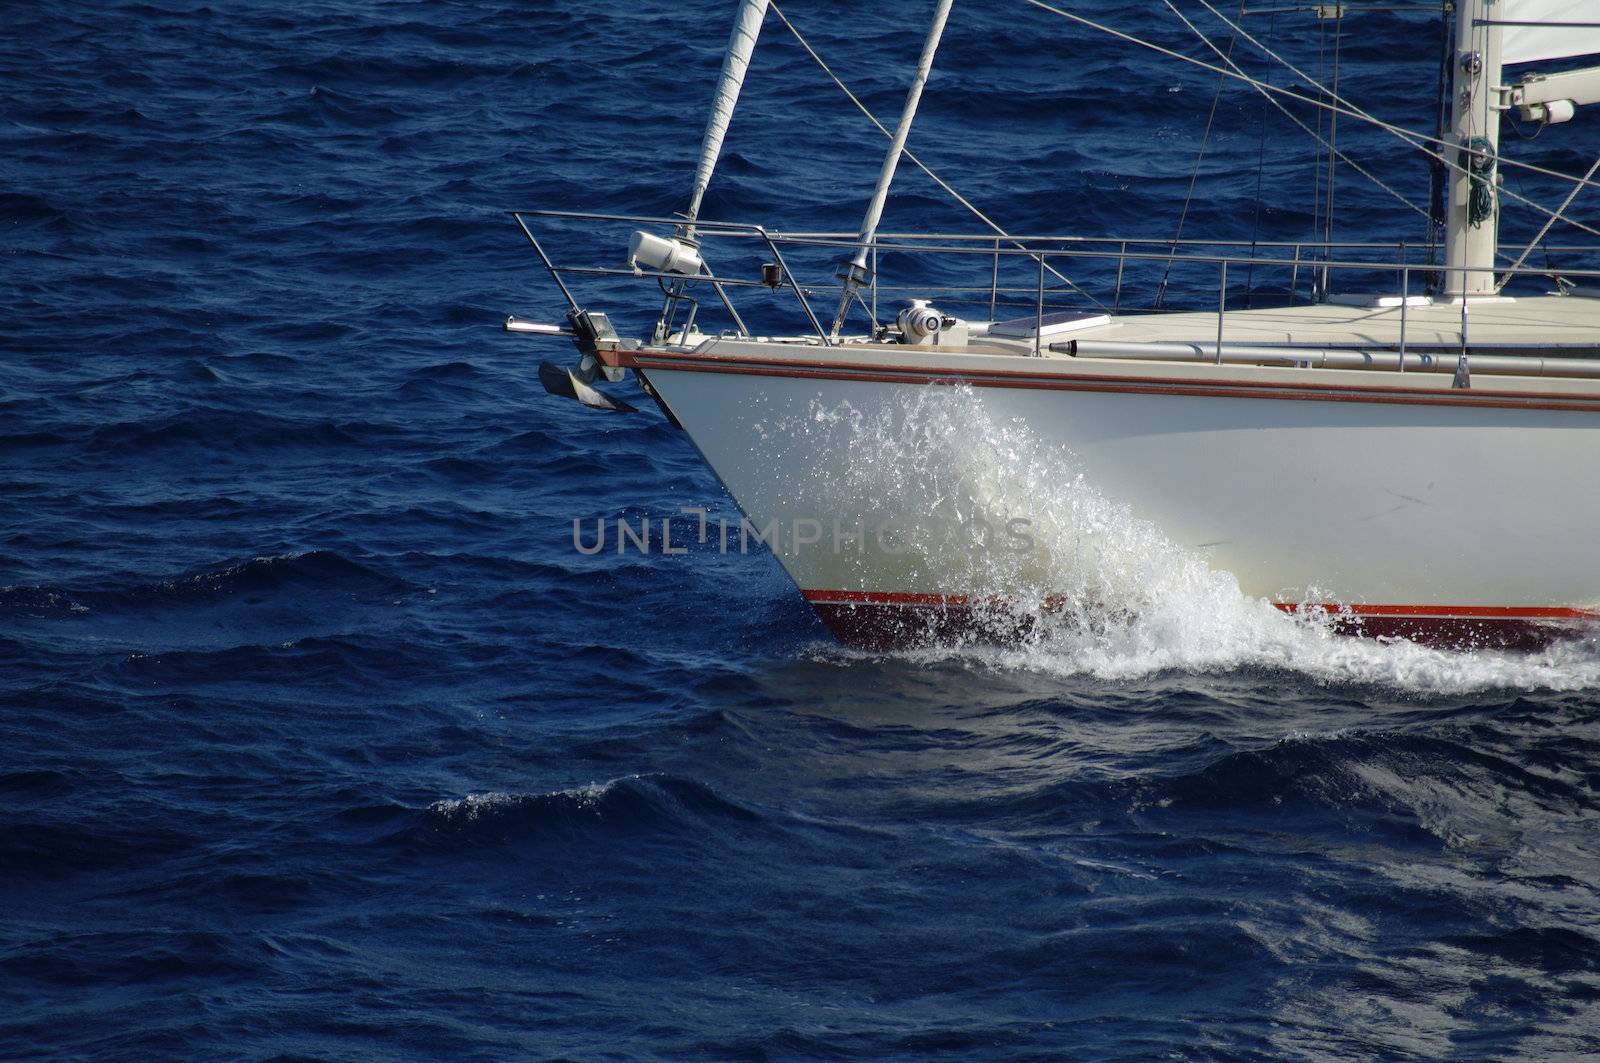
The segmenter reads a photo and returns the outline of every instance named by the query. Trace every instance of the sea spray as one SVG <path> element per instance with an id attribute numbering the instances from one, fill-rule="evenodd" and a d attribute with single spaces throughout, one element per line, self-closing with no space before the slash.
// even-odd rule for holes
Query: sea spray
<path id="1" fill-rule="evenodd" d="M 797 495 L 817 499 L 819 511 L 892 521 L 899 537 L 894 557 L 869 548 L 847 559 L 867 588 L 889 570 L 899 586 L 966 599 L 977 614 L 979 636 L 907 652 L 931 660 L 954 654 L 998 666 L 1122 679 L 1168 670 L 1287 669 L 1326 683 L 1373 683 L 1427 694 L 1498 688 L 1575 689 L 1600 686 L 1600 642 L 1594 637 L 1562 640 L 1535 654 L 1496 651 L 1450 652 L 1395 639 L 1358 639 L 1336 634 L 1333 617 L 1318 609 L 1288 615 L 1268 600 L 1244 594 L 1233 574 L 1213 568 L 1195 551 L 1175 543 L 1154 523 L 1137 517 L 1126 502 L 1102 494 L 1077 454 L 1042 440 L 1022 420 L 993 417 L 976 388 L 956 385 L 896 390 L 890 400 L 867 407 L 816 400 L 803 417 L 784 418 L 775 435 L 793 435 L 822 452 L 848 454 L 849 462 L 809 471 L 809 482 L 791 485 Z M 990 538 L 1012 523 L 1026 531 L 1028 550 Z M 1326 602 L 1333 596 L 1309 586 L 1286 592 L 1293 601 Z M 1001 645 L 985 636 L 1006 635 Z"/>

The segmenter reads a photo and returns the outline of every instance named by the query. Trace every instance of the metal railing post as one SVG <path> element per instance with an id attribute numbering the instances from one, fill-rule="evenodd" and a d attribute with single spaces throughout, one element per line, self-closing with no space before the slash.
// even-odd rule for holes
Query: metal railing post
<path id="1" fill-rule="evenodd" d="M 1297 242 L 1294 246 L 1294 262 L 1291 273 L 1291 281 L 1290 285 L 1291 299 L 1291 306 L 1294 305 L 1297 298 L 1298 274 L 1300 266 L 1301 254 L 1301 245 Z"/>
<path id="2" fill-rule="evenodd" d="M 1402 264 L 1402 282 L 1399 348 L 1399 372 L 1403 373 L 1405 369 L 1405 360 L 1407 345 L 1407 322 L 1409 299 L 1409 265 Z"/>
<path id="3" fill-rule="evenodd" d="M 998 236 L 994 241 L 994 246 L 991 285 L 991 296 L 989 310 L 989 320 L 993 322 L 996 318 L 999 263 L 1000 259 L 1000 242 Z"/>
<path id="4" fill-rule="evenodd" d="M 1045 279 L 1045 256 L 1042 249 L 1037 259 L 1039 263 L 1037 301 L 1036 306 L 1036 326 L 1034 352 L 1036 357 L 1041 355 L 1042 340 L 1044 291 Z"/>
<path id="5" fill-rule="evenodd" d="M 875 238 L 874 240 L 871 253 L 871 267 L 872 271 L 871 286 L 871 317 L 875 327 L 878 321 L 878 246 Z"/>
<path id="6" fill-rule="evenodd" d="M 1113 314 L 1120 310 L 1120 300 L 1122 288 L 1125 262 L 1127 251 L 1127 241 L 1123 240 L 1120 244 L 1116 282 L 1116 287 L 1114 297 Z"/>
<path id="7" fill-rule="evenodd" d="M 772 253 L 783 274 L 787 278 L 811 325 L 816 330 L 822 346 L 831 346 L 828 336 L 810 306 L 798 282 L 771 236 L 764 227 L 756 226 L 755 231 L 759 233 Z"/>
<path id="8" fill-rule="evenodd" d="M 1228 263 L 1226 258 L 1221 260 L 1220 273 L 1220 281 L 1219 304 L 1215 364 L 1221 365 L 1223 360 L 1222 350 L 1227 288 L 1227 271 Z"/>

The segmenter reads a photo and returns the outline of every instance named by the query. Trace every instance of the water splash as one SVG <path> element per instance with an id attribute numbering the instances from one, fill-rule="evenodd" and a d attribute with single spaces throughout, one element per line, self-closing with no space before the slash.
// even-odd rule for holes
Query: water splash
<path id="1" fill-rule="evenodd" d="M 992 417 L 976 388 L 955 386 L 896 390 L 892 399 L 868 408 L 814 401 L 805 417 L 786 419 L 779 431 L 851 458 L 843 467 L 814 470 L 812 483 L 793 486 L 820 500 L 824 511 L 865 513 L 884 520 L 886 500 L 927 499 L 927 506 L 909 522 L 891 514 L 906 550 L 894 559 L 868 552 L 856 561 L 867 587 L 872 566 L 899 564 L 903 584 L 968 596 L 989 628 L 1023 633 L 1000 647 L 978 640 L 909 651 L 911 657 L 931 661 L 955 656 L 1001 667 L 1122 680 L 1168 670 L 1211 672 L 1246 668 L 1285 669 L 1324 683 L 1375 684 L 1421 693 L 1455 693 L 1494 688 L 1578 689 L 1600 686 L 1600 636 L 1560 641 L 1537 653 L 1438 650 L 1399 639 L 1359 639 L 1336 634 L 1333 617 L 1317 611 L 1288 616 L 1267 599 L 1246 595 L 1232 573 L 1212 568 L 1198 553 L 1173 542 L 1155 525 L 1099 491 L 1075 454 L 1041 439 L 1021 420 Z M 998 536 L 1019 517 L 1031 548 L 1009 550 Z M 1333 597 L 1313 586 L 1300 590 L 1302 602 L 1329 601 Z"/>

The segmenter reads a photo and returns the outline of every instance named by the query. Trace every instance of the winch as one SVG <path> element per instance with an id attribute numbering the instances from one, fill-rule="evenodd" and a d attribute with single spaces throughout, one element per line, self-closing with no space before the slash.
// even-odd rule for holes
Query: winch
<path id="1" fill-rule="evenodd" d="M 901 310 L 896 317 L 896 325 L 900 332 L 902 344 L 917 345 L 966 345 L 968 338 L 968 327 L 966 321 L 947 315 L 931 306 L 929 300 L 913 299 L 910 306 Z"/>

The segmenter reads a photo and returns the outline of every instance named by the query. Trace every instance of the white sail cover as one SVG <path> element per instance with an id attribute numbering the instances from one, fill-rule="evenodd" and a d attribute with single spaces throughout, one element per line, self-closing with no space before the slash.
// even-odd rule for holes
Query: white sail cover
<path id="1" fill-rule="evenodd" d="M 1531 25 L 1504 25 L 1502 40 L 1502 63 L 1506 65 L 1600 53 L 1600 0 L 1505 0 L 1491 16 L 1496 21 L 1508 23 L 1536 23 Z"/>
<path id="2" fill-rule="evenodd" d="M 711 111 L 704 134 L 701 153 L 694 181 L 688 216 L 691 222 L 697 217 L 701 201 L 719 156 L 723 141 L 734 111 L 768 6 L 768 0 L 742 0 L 735 19 Z"/>

